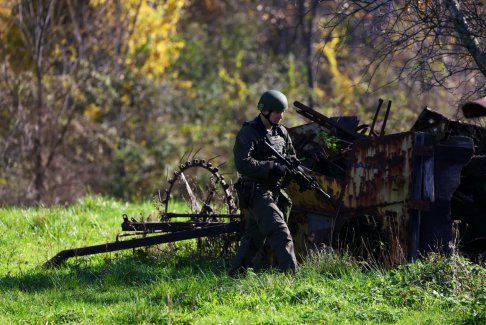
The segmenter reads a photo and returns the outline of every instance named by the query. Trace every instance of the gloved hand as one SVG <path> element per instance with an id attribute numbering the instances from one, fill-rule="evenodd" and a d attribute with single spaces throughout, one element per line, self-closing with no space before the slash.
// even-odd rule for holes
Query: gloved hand
<path id="1" fill-rule="evenodd" d="M 282 177 L 287 171 L 288 170 L 286 166 L 275 162 L 272 169 L 270 170 L 269 174 L 269 178 L 272 179 L 278 179 Z"/>
<path id="2" fill-rule="evenodd" d="M 292 168 L 297 168 L 300 164 L 301 166 L 301 161 L 295 157 L 296 158 L 291 158 L 290 161 L 292 165 Z"/>

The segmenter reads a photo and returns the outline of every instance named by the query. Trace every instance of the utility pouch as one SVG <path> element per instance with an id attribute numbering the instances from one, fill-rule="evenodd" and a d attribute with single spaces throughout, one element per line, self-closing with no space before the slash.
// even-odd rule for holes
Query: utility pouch
<path id="1" fill-rule="evenodd" d="M 241 178 L 239 178 L 235 184 L 234 186 L 236 190 L 238 199 L 238 204 L 240 209 L 247 209 L 250 205 L 254 195 L 255 188 L 256 182 L 246 181 Z"/>

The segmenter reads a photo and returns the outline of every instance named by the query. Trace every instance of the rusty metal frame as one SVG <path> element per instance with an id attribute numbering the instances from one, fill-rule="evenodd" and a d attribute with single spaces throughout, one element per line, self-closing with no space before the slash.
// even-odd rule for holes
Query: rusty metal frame
<path id="1" fill-rule="evenodd" d="M 59 253 L 44 264 L 47 266 L 59 266 L 65 262 L 68 258 L 97 254 L 148 246 L 191 239 L 206 237 L 210 237 L 237 232 L 239 231 L 241 226 L 239 221 L 232 221 L 228 223 L 216 224 L 207 223 L 203 225 L 200 224 L 198 229 L 196 224 L 192 229 L 177 229 L 173 232 L 133 239 L 113 242 L 98 245 L 88 246 L 64 250 Z M 156 223 L 160 226 L 164 223 Z M 134 226 L 136 229 L 137 222 Z"/>

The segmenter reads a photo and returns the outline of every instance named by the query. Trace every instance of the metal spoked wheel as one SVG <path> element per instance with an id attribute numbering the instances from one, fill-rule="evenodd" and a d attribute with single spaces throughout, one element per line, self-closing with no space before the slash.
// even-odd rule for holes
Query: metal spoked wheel
<path id="1" fill-rule="evenodd" d="M 168 187 L 164 193 L 158 193 L 158 208 L 161 220 L 164 222 L 179 221 L 189 221 L 194 223 L 195 227 L 209 227 L 234 221 L 234 216 L 237 212 L 237 208 L 232 193 L 231 186 L 225 181 L 224 176 L 220 174 L 219 168 L 204 160 L 192 159 L 184 163 L 181 163 L 168 181 Z M 237 239 L 237 234 L 226 234 L 211 238 L 198 239 L 198 250 L 207 253 L 227 253 Z"/>

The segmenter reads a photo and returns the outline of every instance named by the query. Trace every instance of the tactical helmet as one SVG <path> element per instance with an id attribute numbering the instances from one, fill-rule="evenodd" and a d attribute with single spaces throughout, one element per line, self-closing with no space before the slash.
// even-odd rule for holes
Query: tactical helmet
<path id="1" fill-rule="evenodd" d="M 278 90 L 266 90 L 262 95 L 258 103 L 258 110 L 262 111 L 263 110 L 282 112 L 288 108 L 288 102 L 286 96 Z"/>

